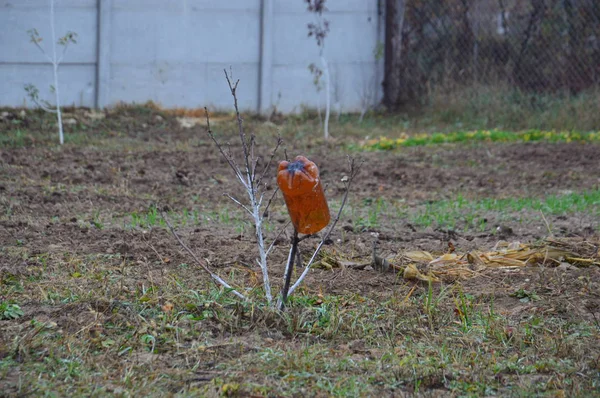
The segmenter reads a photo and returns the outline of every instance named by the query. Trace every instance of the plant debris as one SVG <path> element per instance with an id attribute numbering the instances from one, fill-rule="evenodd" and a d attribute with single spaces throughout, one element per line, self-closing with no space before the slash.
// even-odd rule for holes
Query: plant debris
<path id="1" fill-rule="evenodd" d="M 322 252 L 320 259 L 314 267 L 331 270 L 335 268 L 346 267 L 356 269 L 364 269 L 368 265 L 380 272 L 401 272 L 404 279 L 430 282 L 453 281 L 459 279 L 467 279 L 475 276 L 481 271 L 491 268 L 516 268 L 530 266 L 560 266 L 566 264 L 578 267 L 595 266 L 600 266 L 600 236 L 595 236 L 591 238 L 562 238 L 548 237 L 541 244 L 529 245 L 518 242 L 499 241 L 490 251 L 473 250 L 461 254 L 455 251 L 437 256 L 427 251 L 405 251 L 393 258 L 387 259 L 377 256 L 374 245 L 371 263 L 346 260 L 340 252 L 331 250 Z"/>

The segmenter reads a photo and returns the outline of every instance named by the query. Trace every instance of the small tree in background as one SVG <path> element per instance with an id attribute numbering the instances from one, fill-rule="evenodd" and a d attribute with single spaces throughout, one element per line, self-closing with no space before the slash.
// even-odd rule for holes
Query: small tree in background
<path id="1" fill-rule="evenodd" d="M 330 76 L 328 63 L 324 53 L 324 41 L 329 31 L 329 21 L 323 18 L 323 11 L 327 11 L 325 4 L 326 0 L 305 0 L 308 5 L 307 10 L 315 15 L 315 23 L 308 23 L 308 36 L 316 39 L 319 50 L 319 54 L 322 66 L 322 70 L 313 64 L 309 65 L 309 69 L 315 78 L 315 84 L 317 85 L 322 74 L 325 81 L 325 93 L 326 101 L 325 118 L 323 126 L 325 139 L 329 139 L 329 133 L 328 128 L 331 102 L 330 93 Z"/>
<path id="2" fill-rule="evenodd" d="M 55 26 L 54 0 L 50 0 L 50 23 L 51 27 L 52 51 L 51 56 L 44 50 L 40 44 L 43 40 L 36 29 L 31 29 L 27 32 L 30 36 L 30 40 L 44 55 L 52 65 L 53 69 L 53 84 L 49 87 L 55 96 L 55 104 L 54 106 L 47 101 L 39 98 L 39 89 L 30 83 L 25 86 L 25 90 L 32 101 L 38 106 L 46 111 L 57 114 L 57 121 L 59 132 L 59 139 L 61 146 L 64 142 L 64 138 L 62 116 L 60 105 L 60 95 L 58 77 L 58 68 L 64 57 L 70 43 L 75 44 L 77 37 L 76 33 L 69 31 L 62 37 L 56 39 Z M 62 53 L 58 56 L 57 45 L 62 46 Z"/>
<path id="3" fill-rule="evenodd" d="M 323 73 L 322 69 L 313 63 L 312 63 L 307 66 L 313 77 L 313 85 L 315 86 L 317 93 L 317 112 L 319 120 L 319 124 L 322 125 L 323 121 L 321 109 L 321 96 L 320 94 L 323 89 L 323 83 L 321 79 Z"/>

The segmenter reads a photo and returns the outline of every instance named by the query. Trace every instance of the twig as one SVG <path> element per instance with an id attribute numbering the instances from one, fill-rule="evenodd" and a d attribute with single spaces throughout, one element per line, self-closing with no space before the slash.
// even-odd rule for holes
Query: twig
<path id="1" fill-rule="evenodd" d="M 66 53 L 68 46 L 69 46 L 69 42 L 67 41 L 64 46 L 63 51 L 60 57 L 57 62 L 59 64 L 61 63 Z"/>
<path id="2" fill-rule="evenodd" d="M 309 235 L 305 235 L 299 238 L 299 242 L 300 242 L 313 237 L 318 236 L 317 234 L 307 234 Z"/>
<path id="3" fill-rule="evenodd" d="M 251 133 L 250 138 L 250 153 L 251 159 L 255 159 L 252 170 L 251 175 L 253 179 L 253 183 L 257 186 L 258 186 L 257 181 L 257 174 L 256 170 L 258 166 L 259 162 L 262 158 L 262 156 L 255 156 L 256 141 L 256 137 L 254 133 Z"/>
<path id="4" fill-rule="evenodd" d="M 164 263 L 164 259 L 163 258 L 154 247 L 154 246 L 149 243 L 146 238 L 143 238 L 144 243 L 156 254 L 158 258 L 161 263 Z"/>
<path id="5" fill-rule="evenodd" d="M 261 185 L 260 184 L 265 176 L 275 156 L 277 151 L 281 145 L 283 141 L 280 135 L 279 135 L 277 139 L 276 145 L 272 152 L 269 160 L 265 165 L 262 172 L 260 177 L 257 181 L 257 185 Z"/>
<path id="6" fill-rule="evenodd" d="M 322 247 L 329 237 L 340 218 L 346 203 L 352 182 L 358 173 L 363 162 L 357 166 L 354 159 L 350 158 L 349 159 L 350 176 L 346 182 L 346 188 L 341 205 L 336 217 L 324 236 L 323 237 L 306 266 L 303 272 L 298 279 L 290 289 L 288 293 L 288 298 L 298 288 L 307 275 L 310 269 Z"/>
<path id="7" fill-rule="evenodd" d="M 232 153 L 227 154 L 224 150 L 222 146 L 216 139 L 210 127 L 210 120 L 208 110 L 205 106 L 205 115 L 207 123 L 207 132 L 209 136 L 215 144 L 223 157 L 228 163 L 236 175 L 236 176 L 245 187 L 247 187 L 246 181 L 244 179 L 239 168 L 235 163 L 231 154 Z"/>
<path id="8" fill-rule="evenodd" d="M 50 63 L 51 63 L 55 62 L 53 60 L 45 51 L 40 45 L 38 41 L 32 40 L 32 41 L 35 45 L 42 53 L 47 59 Z"/>
<path id="9" fill-rule="evenodd" d="M 277 186 L 266 205 L 263 211 L 263 217 L 266 217 L 268 210 L 274 198 L 279 190 L 279 186 Z"/>
<path id="10" fill-rule="evenodd" d="M 551 237 L 552 233 L 551 228 L 542 210 L 540 210 L 541 215 L 544 222 L 548 231 L 548 232 Z"/>
<path id="11" fill-rule="evenodd" d="M 172 234 L 183 248 L 188 252 L 200 267 L 212 277 L 215 281 L 231 291 L 231 293 L 244 300 L 248 300 L 247 297 L 240 293 L 232 287 L 224 280 L 219 276 L 211 271 L 204 262 L 201 261 L 195 254 L 181 239 L 177 234 L 174 229 L 167 217 L 165 213 L 161 211 L 161 215 L 165 221 L 168 227 Z"/>
<path id="12" fill-rule="evenodd" d="M 56 109 L 52 109 L 48 107 L 41 102 L 34 98 L 31 98 L 35 104 L 47 112 L 56 114 L 57 113 Z"/>
<path id="13" fill-rule="evenodd" d="M 291 220 L 289 220 L 280 230 L 278 234 L 277 234 L 275 238 L 270 245 L 266 252 L 267 256 L 269 255 L 273 248 L 276 241 L 291 223 Z"/>
<path id="14" fill-rule="evenodd" d="M 251 138 L 251 146 L 250 144 L 252 160 L 253 159 L 254 159 L 252 165 L 251 175 L 253 179 L 253 185 L 258 186 L 256 179 L 256 169 L 261 158 L 260 156 L 255 158 L 254 151 L 254 136 L 252 133 Z"/>
<path id="15" fill-rule="evenodd" d="M 238 200 L 229 194 L 225 193 L 223 195 L 228 197 L 230 199 L 235 203 L 241 207 L 251 215 L 253 215 L 253 213 L 243 204 Z"/>
<path id="16" fill-rule="evenodd" d="M 238 105 L 238 101 L 236 92 L 239 82 L 239 78 L 232 86 L 231 80 L 225 68 L 224 70 L 225 76 L 232 95 L 234 99 L 234 106 L 236 113 L 236 117 L 238 124 L 238 129 L 243 150 L 246 167 L 246 172 L 248 179 L 248 185 L 254 191 L 252 173 L 250 166 L 250 156 L 243 126 L 243 120 L 240 114 Z M 253 141 L 251 138 L 251 142 Z"/>

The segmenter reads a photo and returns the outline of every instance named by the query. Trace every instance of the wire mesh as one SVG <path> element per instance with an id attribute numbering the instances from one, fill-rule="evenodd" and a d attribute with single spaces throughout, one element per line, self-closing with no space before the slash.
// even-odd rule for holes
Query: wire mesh
<path id="1" fill-rule="evenodd" d="M 428 89 L 477 83 L 488 84 L 502 84 L 531 92 L 566 92 L 574 94 L 596 86 L 600 83 L 600 1 L 596 0 L 405 0 L 401 14 L 401 53 L 400 72 L 403 101 L 422 98 Z"/>

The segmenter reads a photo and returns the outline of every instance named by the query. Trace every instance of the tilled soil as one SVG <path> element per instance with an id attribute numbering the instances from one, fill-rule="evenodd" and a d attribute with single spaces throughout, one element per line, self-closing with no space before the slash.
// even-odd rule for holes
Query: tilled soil
<path id="1" fill-rule="evenodd" d="M 206 144 L 174 152 L 166 146 L 147 150 L 133 147 L 120 150 L 74 147 L 59 149 L 34 148 L 0 150 L 2 209 L 0 245 L 5 248 L 16 248 L 29 254 L 64 251 L 79 255 L 121 253 L 132 259 L 169 257 L 171 267 L 188 260 L 164 227 L 132 227 L 126 225 L 132 213 L 145 214 L 153 204 L 176 212 L 185 209 L 207 212 L 218 210 L 244 217 L 223 194 L 230 193 L 243 197 L 231 171 L 214 146 Z M 468 198 L 542 197 L 572 191 L 578 192 L 596 188 L 600 183 L 600 147 L 595 144 L 530 144 L 426 147 L 407 148 L 399 152 L 370 152 L 354 154 L 364 162 L 350 194 L 352 206 L 358 207 L 366 200 L 399 201 L 410 210 L 431 201 L 454 198 L 459 193 Z M 352 214 L 345 214 L 332 236 L 335 248 L 355 258 L 369 257 L 373 240 L 378 239 L 381 252 L 390 256 L 407 249 L 422 249 L 442 253 L 450 240 L 460 251 L 478 248 L 490 248 L 500 239 L 529 242 L 543 238 L 548 232 L 541 216 L 527 223 L 501 225 L 508 234 L 497 234 L 498 228 L 493 223 L 484 231 L 437 229 L 435 225 L 423 229 L 400 217 L 380 217 L 376 226 L 361 228 L 353 226 Z M 229 223 L 212 220 L 193 227 L 182 226 L 180 234 L 216 267 L 239 263 L 254 267 L 254 241 L 249 223 L 242 233 Z M 347 156 L 339 150 L 327 146 L 303 151 L 320 166 L 328 197 L 339 201 L 344 187 L 339 181 L 347 171 Z M 559 236 L 592 235 L 600 223 L 591 214 L 548 216 L 554 234 Z M 276 199 L 271 220 L 276 226 L 287 222 L 280 198 Z M 348 277 L 335 278 L 335 290 L 351 290 L 357 287 L 350 271 Z M 283 249 L 277 251 L 273 260 L 275 272 L 280 271 L 286 256 Z M 11 255 L 3 261 L 3 267 L 12 270 L 21 266 L 20 260 Z M 384 281 L 368 288 L 358 287 L 362 294 L 380 288 Z M 274 181 L 267 181 L 267 196 L 272 192 Z M 93 225 L 94 218 L 100 220 L 102 227 Z M 306 245 L 316 244 L 317 239 L 310 239 Z"/>
<path id="2" fill-rule="evenodd" d="M 104 261 L 123 273 L 125 290 L 168 281 L 165 275 L 176 272 L 183 279 L 198 281 L 198 287 L 204 286 L 208 278 L 197 269 L 180 265 L 193 263 L 160 221 L 148 221 L 152 206 L 168 211 L 175 220 L 184 210 L 201 214 L 199 223 L 176 222 L 178 233 L 207 262 L 224 276 L 234 271 L 242 274 L 246 283 L 257 286 L 256 247 L 251 224 L 240 220 L 245 216 L 223 193 L 244 197 L 224 159 L 209 141 L 177 147 L 159 141 L 149 146 L 143 138 L 135 145 L 114 146 L 110 149 L 69 145 L 63 148 L 33 147 L 0 149 L 0 273 L 35 278 L 41 267 L 60 263 L 78 270 L 76 261 Z M 370 260 L 375 240 L 378 244 L 378 254 L 390 258 L 405 250 L 427 250 L 441 255 L 451 242 L 459 252 L 493 247 L 499 240 L 536 242 L 549 235 L 590 237 L 597 233 L 600 222 L 595 214 L 571 213 L 545 216 L 532 212 L 524 212 L 525 223 L 491 214 L 483 230 L 416 225 L 409 216 L 433 201 L 454 199 L 459 194 L 468 199 L 489 198 L 538 197 L 597 189 L 600 184 L 600 146 L 576 143 L 536 144 L 504 144 L 452 145 L 406 148 L 396 152 L 352 152 L 363 162 L 350 194 L 350 209 L 343 216 L 324 249 L 357 263 Z M 463 289 L 473 295 L 494 297 L 496 309 L 515 319 L 534 313 L 580 320 L 600 319 L 600 269 L 594 268 L 534 268 L 488 271 L 462 282 Z M 408 284 L 393 273 L 380 273 L 371 268 L 341 268 L 331 270 L 315 269 L 306 280 L 306 292 L 329 294 L 357 293 L 377 298 Z M 303 153 L 319 165 L 329 201 L 339 204 L 343 191 L 342 177 L 347 174 L 347 157 L 340 143 L 309 146 L 301 149 L 288 145 L 288 155 Z M 58 319 L 64 327 L 81 327 L 87 320 L 78 321 L 38 301 L 33 298 L 22 305 L 26 315 L 18 321 L 25 322 L 41 314 Z M 404 208 L 404 214 L 379 216 L 376 223 L 365 226 L 356 222 L 362 205 L 378 200 Z M 279 239 L 270 262 L 273 284 L 279 286 L 287 253 L 287 236 Z M 267 219 L 274 228 L 266 233 L 270 240 L 287 220 L 281 197 L 277 196 Z M 522 303 L 512 294 L 519 289 L 534 291 L 544 299 L 537 303 Z M 82 293 L 98 288 L 103 283 L 87 278 L 78 286 Z M 302 242 L 301 249 L 304 256 L 318 243 L 318 236 Z M 266 180 L 267 197 L 274 191 L 274 177 Z M 135 224 L 134 214 L 147 221 Z M 268 159 L 268 149 L 261 145 L 260 150 Z M 79 312 L 74 306 L 67 313 Z M 47 281 L 60 285 L 59 279 Z"/>

